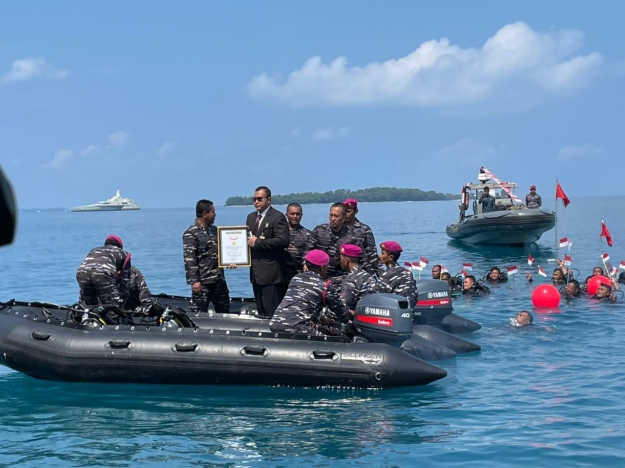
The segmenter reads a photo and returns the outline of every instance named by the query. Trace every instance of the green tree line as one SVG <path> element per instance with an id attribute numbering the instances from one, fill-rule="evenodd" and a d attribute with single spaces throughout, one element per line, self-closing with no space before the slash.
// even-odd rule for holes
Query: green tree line
<path id="1" fill-rule="evenodd" d="M 459 195 L 449 193 L 445 194 L 433 191 L 423 191 L 418 189 L 406 188 L 380 187 L 361 189 L 357 190 L 339 189 L 334 191 L 320 192 L 315 192 L 293 193 L 285 195 L 272 195 L 272 203 L 276 205 L 285 205 L 290 203 L 311 204 L 319 204 L 341 202 L 348 198 L 355 198 L 360 202 L 386 202 L 409 201 L 430 201 L 451 200 L 459 198 Z M 224 206 L 249 205 L 253 204 L 251 197 L 247 196 L 235 196 L 227 198 Z"/>

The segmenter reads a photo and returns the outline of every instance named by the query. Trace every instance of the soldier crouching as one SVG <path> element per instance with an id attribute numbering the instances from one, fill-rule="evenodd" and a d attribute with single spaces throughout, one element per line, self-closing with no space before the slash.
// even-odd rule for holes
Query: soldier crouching
<path id="1" fill-rule="evenodd" d="M 341 335 L 340 331 L 330 326 L 337 316 L 344 316 L 350 313 L 341 300 L 340 296 L 327 288 L 329 282 L 324 279 L 330 259 L 325 252 L 316 249 L 308 252 L 304 258 L 307 271 L 294 276 L 282 301 L 277 308 L 269 324 L 271 331 L 304 334 L 316 336 Z"/>
<path id="2" fill-rule="evenodd" d="M 77 269 L 76 278 L 80 288 L 80 301 L 89 306 L 94 305 L 111 305 L 119 307 L 123 306 L 123 299 L 118 287 L 119 283 L 130 270 L 130 254 L 124 251 L 122 239 L 115 235 L 108 235 L 103 246 L 92 249 Z"/>
<path id="3" fill-rule="evenodd" d="M 124 309 L 129 310 L 146 315 L 149 315 L 153 308 L 153 302 L 151 293 L 148 288 L 147 283 L 143 275 L 139 269 L 133 266 L 130 268 L 130 274 L 121 284 L 120 290 L 124 301 Z"/>

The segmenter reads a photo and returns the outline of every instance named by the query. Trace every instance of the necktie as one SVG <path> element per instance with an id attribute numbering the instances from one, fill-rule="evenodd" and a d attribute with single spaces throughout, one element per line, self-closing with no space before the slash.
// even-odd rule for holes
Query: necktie
<path id="1" fill-rule="evenodd" d="M 253 235 L 256 236 L 259 228 L 260 227 L 260 223 L 262 218 L 261 214 L 258 214 L 257 217 L 256 223 L 252 232 Z"/>

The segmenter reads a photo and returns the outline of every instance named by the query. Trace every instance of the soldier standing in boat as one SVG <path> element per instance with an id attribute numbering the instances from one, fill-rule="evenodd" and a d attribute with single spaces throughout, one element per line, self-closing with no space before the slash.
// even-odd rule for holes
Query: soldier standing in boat
<path id="1" fill-rule="evenodd" d="M 287 285 L 297 273 L 302 273 L 303 263 L 303 256 L 306 245 L 309 241 L 311 236 L 311 231 L 307 229 L 300 224 L 303 216 L 302 206 L 297 203 L 292 203 L 287 206 L 286 215 L 289 227 L 290 242 L 286 249 L 289 255 L 287 261 Z"/>
<path id="2" fill-rule="evenodd" d="M 118 285 L 129 274 L 131 265 L 130 261 L 131 255 L 123 250 L 123 241 L 116 235 L 110 235 L 106 238 L 103 246 L 92 249 L 77 269 L 76 278 L 80 288 L 80 301 L 89 306 L 96 305 L 109 305 L 122 307 L 123 301 Z"/>
<path id="3" fill-rule="evenodd" d="M 349 198 L 344 201 L 346 208 L 346 226 L 363 238 L 363 243 L 364 257 L 361 264 L 364 270 L 373 275 L 378 275 L 384 272 L 377 251 L 375 239 L 372 231 L 370 227 L 362 222 L 356 217 L 358 210 L 357 200 L 353 198 Z"/>
<path id="4" fill-rule="evenodd" d="M 196 203 L 196 221 L 183 233 L 183 250 L 187 285 L 191 285 L 192 297 L 190 307 L 192 313 L 208 312 L 209 302 L 212 302 L 217 313 L 228 313 L 230 309 L 230 297 L 223 269 L 218 268 L 218 245 L 217 230 L 214 224 L 216 217 L 214 204 L 210 200 L 202 199 Z"/>
<path id="5" fill-rule="evenodd" d="M 482 213 L 495 212 L 495 198 L 490 194 L 490 190 L 488 186 L 483 188 L 483 192 L 480 197 L 478 201 L 479 204 L 482 204 Z"/>
<path id="6" fill-rule="evenodd" d="M 386 266 L 386 270 L 379 278 L 376 284 L 376 292 L 383 293 L 390 293 L 408 298 L 411 308 L 415 307 L 418 299 L 418 294 L 415 280 L 411 272 L 397 263 L 402 251 L 401 245 L 394 241 L 385 241 L 380 244 L 381 249 L 380 260 Z"/>
<path id="7" fill-rule="evenodd" d="M 327 269 L 327 273 L 328 277 L 343 276 L 345 272 L 340 268 L 340 247 L 345 244 L 354 244 L 364 248 L 364 239 L 359 231 L 350 230 L 345 223 L 346 219 L 346 206 L 342 203 L 335 203 L 330 207 L 329 219 L 329 223 L 322 224 L 317 226 L 312 230 L 310 239 L 305 249 L 305 253 L 314 249 L 319 249 L 327 253 L 331 259 Z"/>
<path id="8" fill-rule="evenodd" d="M 537 186 L 533 185 L 530 188 L 530 193 L 526 195 L 526 205 L 528 209 L 537 209 L 541 207 L 542 203 L 542 201 L 541 196 L 536 193 L 536 187 Z"/>

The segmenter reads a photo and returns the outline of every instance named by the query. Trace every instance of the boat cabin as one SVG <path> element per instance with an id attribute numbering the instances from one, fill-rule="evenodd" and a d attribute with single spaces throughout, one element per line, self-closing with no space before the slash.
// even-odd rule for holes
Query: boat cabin
<path id="1" fill-rule="evenodd" d="M 488 186 L 490 195 L 495 196 L 495 211 L 501 211 L 515 209 L 521 209 L 525 206 L 519 201 L 514 201 L 503 187 L 508 188 L 515 196 L 514 191 L 517 187 L 517 183 L 507 182 L 502 182 L 501 185 L 490 179 L 487 174 L 481 173 L 478 176 L 478 183 L 467 183 L 463 188 L 460 208 L 461 212 L 461 218 L 463 219 L 469 215 L 465 213 L 471 205 L 473 212 L 473 216 L 481 214 L 483 206 L 478 201 L 484 192 L 484 188 Z M 473 200 L 472 204 L 468 204 L 471 199 Z"/>

